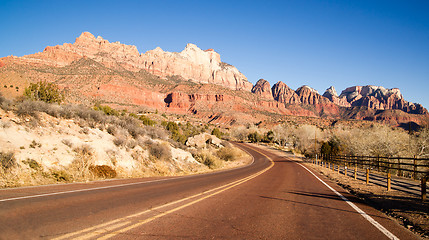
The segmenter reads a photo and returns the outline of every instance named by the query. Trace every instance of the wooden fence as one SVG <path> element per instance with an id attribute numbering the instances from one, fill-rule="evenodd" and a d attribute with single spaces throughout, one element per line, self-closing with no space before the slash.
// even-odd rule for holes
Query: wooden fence
<path id="1" fill-rule="evenodd" d="M 367 178 L 367 184 L 369 180 L 369 171 L 375 171 L 383 173 L 386 173 L 387 179 L 387 189 L 390 190 L 390 182 L 391 174 L 394 174 L 398 176 L 411 178 L 421 181 L 421 194 L 423 202 L 426 198 L 426 183 L 429 176 L 429 158 L 416 158 L 418 157 L 410 158 L 399 157 L 363 156 L 333 155 L 323 155 L 321 160 L 326 166 L 326 163 L 333 164 L 338 166 L 338 172 L 340 166 L 344 167 L 344 170 L 355 168 L 355 179 L 356 177 L 356 170 L 359 168 L 366 170 Z"/>

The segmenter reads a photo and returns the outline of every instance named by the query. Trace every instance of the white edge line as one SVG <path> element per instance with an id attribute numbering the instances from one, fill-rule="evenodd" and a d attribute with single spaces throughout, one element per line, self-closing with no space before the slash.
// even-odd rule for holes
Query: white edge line
<path id="1" fill-rule="evenodd" d="M 183 178 L 195 176 L 199 176 L 199 173 L 194 175 L 180 176 L 172 178 L 164 179 L 153 180 L 151 181 L 137 182 L 124 184 L 115 185 L 100 187 L 84 189 L 73 190 L 67 191 L 57 192 L 42 194 L 26 196 L 10 198 L 2 199 L 0 199 L 0 202 L 4 202 L 17 200 L 35 198 L 47 196 L 59 195 L 64 194 L 72 193 L 89 191 L 105 189 L 121 187 L 133 185 L 152 183 L 157 182 L 166 181 Z M 251 156 L 252 156 L 252 162 L 249 164 L 241 167 L 229 169 L 223 171 L 219 171 L 206 173 L 208 175 L 215 174 L 223 172 L 227 172 L 247 167 L 252 165 L 255 161 L 252 155 L 245 150 L 239 148 L 244 151 Z"/>
<path id="2" fill-rule="evenodd" d="M 362 210 L 349 200 L 340 193 L 326 183 L 322 180 L 306 167 L 300 163 L 295 162 L 309 172 L 318 180 L 322 183 L 337 195 L 348 204 L 361 215 L 368 221 L 384 234 L 390 239 L 400 240 L 399 239 L 398 237 L 397 237 L 385 228 L 379 223 Z"/>
<path id="3" fill-rule="evenodd" d="M 0 202 L 4 202 L 9 201 L 24 199 L 35 198 L 39 197 L 57 195 L 71 193 L 88 191 L 104 189 L 120 187 L 134 185 L 150 183 L 164 181 L 181 178 L 182 177 L 177 178 L 161 179 L 149 181 L 142 182 L 138 182 L 123 184 L 110 186 L 98 187 L 94 188 L 82 189 L 66 191 L 50 193 L 34 195 L 19 197 L 3 199 L 0 200 Z"/>

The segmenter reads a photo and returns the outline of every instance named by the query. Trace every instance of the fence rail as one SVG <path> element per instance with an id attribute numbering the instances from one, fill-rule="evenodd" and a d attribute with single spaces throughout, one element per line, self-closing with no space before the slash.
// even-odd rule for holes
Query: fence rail
<path id="1" fill-rule="evenodd" d="M 344 172 L 346 172 L 348 168 L 355 168 L 355 179 L 357 168 L 366 169 L 367 183 L 369 178 L 369 171 L 383 172 L 387 173 L 387 187 L 390 191 L 390 185 L 391 173 L 401 177 L 408 177 L 417 180 L 421 180 L 421 192 L 422 200 L 425 201 L 426 197 L 426 183 L 429 176 L 429 158 L 416 158 L 392 157 L 370 156 L 360 156 L 338 155 L 322 155 L 320 164 L 326 166 L 326 163 L 333 164 L 333 169 L 337 164 L 339 170 L 340 166 L 344 167 Z M 320 162 L 316 160 L 316 165 Z"/>
<path id="2" fill-rule="evenodd" d="M 397 157 L 365 156 L 332 155 L 321 155 L 324 161 L 338 164 L 342 164 L 348 167 L 353 167 L 375 169 L 380 172 L 384 172 L 388 173 L 395 174 L 402 177 L 411 177 L 417 180 L 429 176 L 429 158 L 413 158 Z"/>

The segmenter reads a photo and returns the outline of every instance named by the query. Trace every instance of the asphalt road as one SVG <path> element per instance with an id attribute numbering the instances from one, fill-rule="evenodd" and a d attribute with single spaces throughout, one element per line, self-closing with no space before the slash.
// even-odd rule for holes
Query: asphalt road
<path id="1" fill-rule="evenodd" d="M 282 154 L 246 144 L 237 144 L 255 158 L 251 165 L 237 169 L 206 174 L 180 177 L 133 179 L 12 189 L 0 190 L 0 239 L 245 239 L 387 239 L 391 238 L 414 239 L 419 238 L 393 220 L 356 199 L 319 174 L 314 173 L 299 162 L 291 160 Z"/>

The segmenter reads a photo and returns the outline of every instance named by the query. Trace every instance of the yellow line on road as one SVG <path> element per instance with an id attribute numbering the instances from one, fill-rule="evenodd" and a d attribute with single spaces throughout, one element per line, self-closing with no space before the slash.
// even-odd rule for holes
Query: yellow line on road
<path id="1" fill-rule="evenodd" d="M 147 219 L 143 220 L 142 220 L 138 223 L 135 224 L 127 227 L 115 232 L 113 232 L 102 237 L 98 238 L 98 240 L 103 240 L 108 239 L 117 235 L 123 233 L 140 226 L 150 222 L 154 220 L 164 216 L 182 209 L 192 205 L 208 198 L 214 196 L 234 187 L 241 184 L 246 182 L 262 174 L 270 169 L 274 166 L 274 163 L 272 159 L 266 155 L 257 150 L 253 149 L 255 151 L 266 157 L 270 160 L 271 164 L 269 167 L 257 173 L 237 181 L 236 182 L 235 184 L 231 185 L 232 184 L 227 184 L 219 188 L 226 187 L 218 191 L 183 205 L 167 211 Z"/>
<path id="2" fill-rule="evenodd" d="M 149 218 L 142 220 L 138 223 L 109 234 L 104 236 L 98 239 L 107 239 L 114 236 L 152 221 L 156 219 L 184 208 L 194 204 L 208 198 L 218 194 L 227 190 L 250 180 L 262 174 L 270 169 L 274 166 L 273 160 L 265 154 L 259 151 L 252 148 L 255 151 L 269 159 L 271 163 L 269 167 L 254 174 L 246 177 L 224 185 L 181 199 L 150 209 L 105 223 L 101 224 L 88 228 L 78 231 L 66 234 L 53 239 L 60 240 L 72 238 L 87 239 L 92 238 L 97 235 L 102 235 L 101 231 L 105 232 L 110 231 L 127 224 L 120 223 L 127 221 L 128 224 L 131 218 L 137 217 L 153 211 L 186 201 L 195 198 L 202 196 L 202 197 L 189 203 L 183 205 L 170 210 Z M 81 234 L 85 234 L 82 236 L 76 236 Z M 204 197 L 206 194 L 210 194 Z"/>

